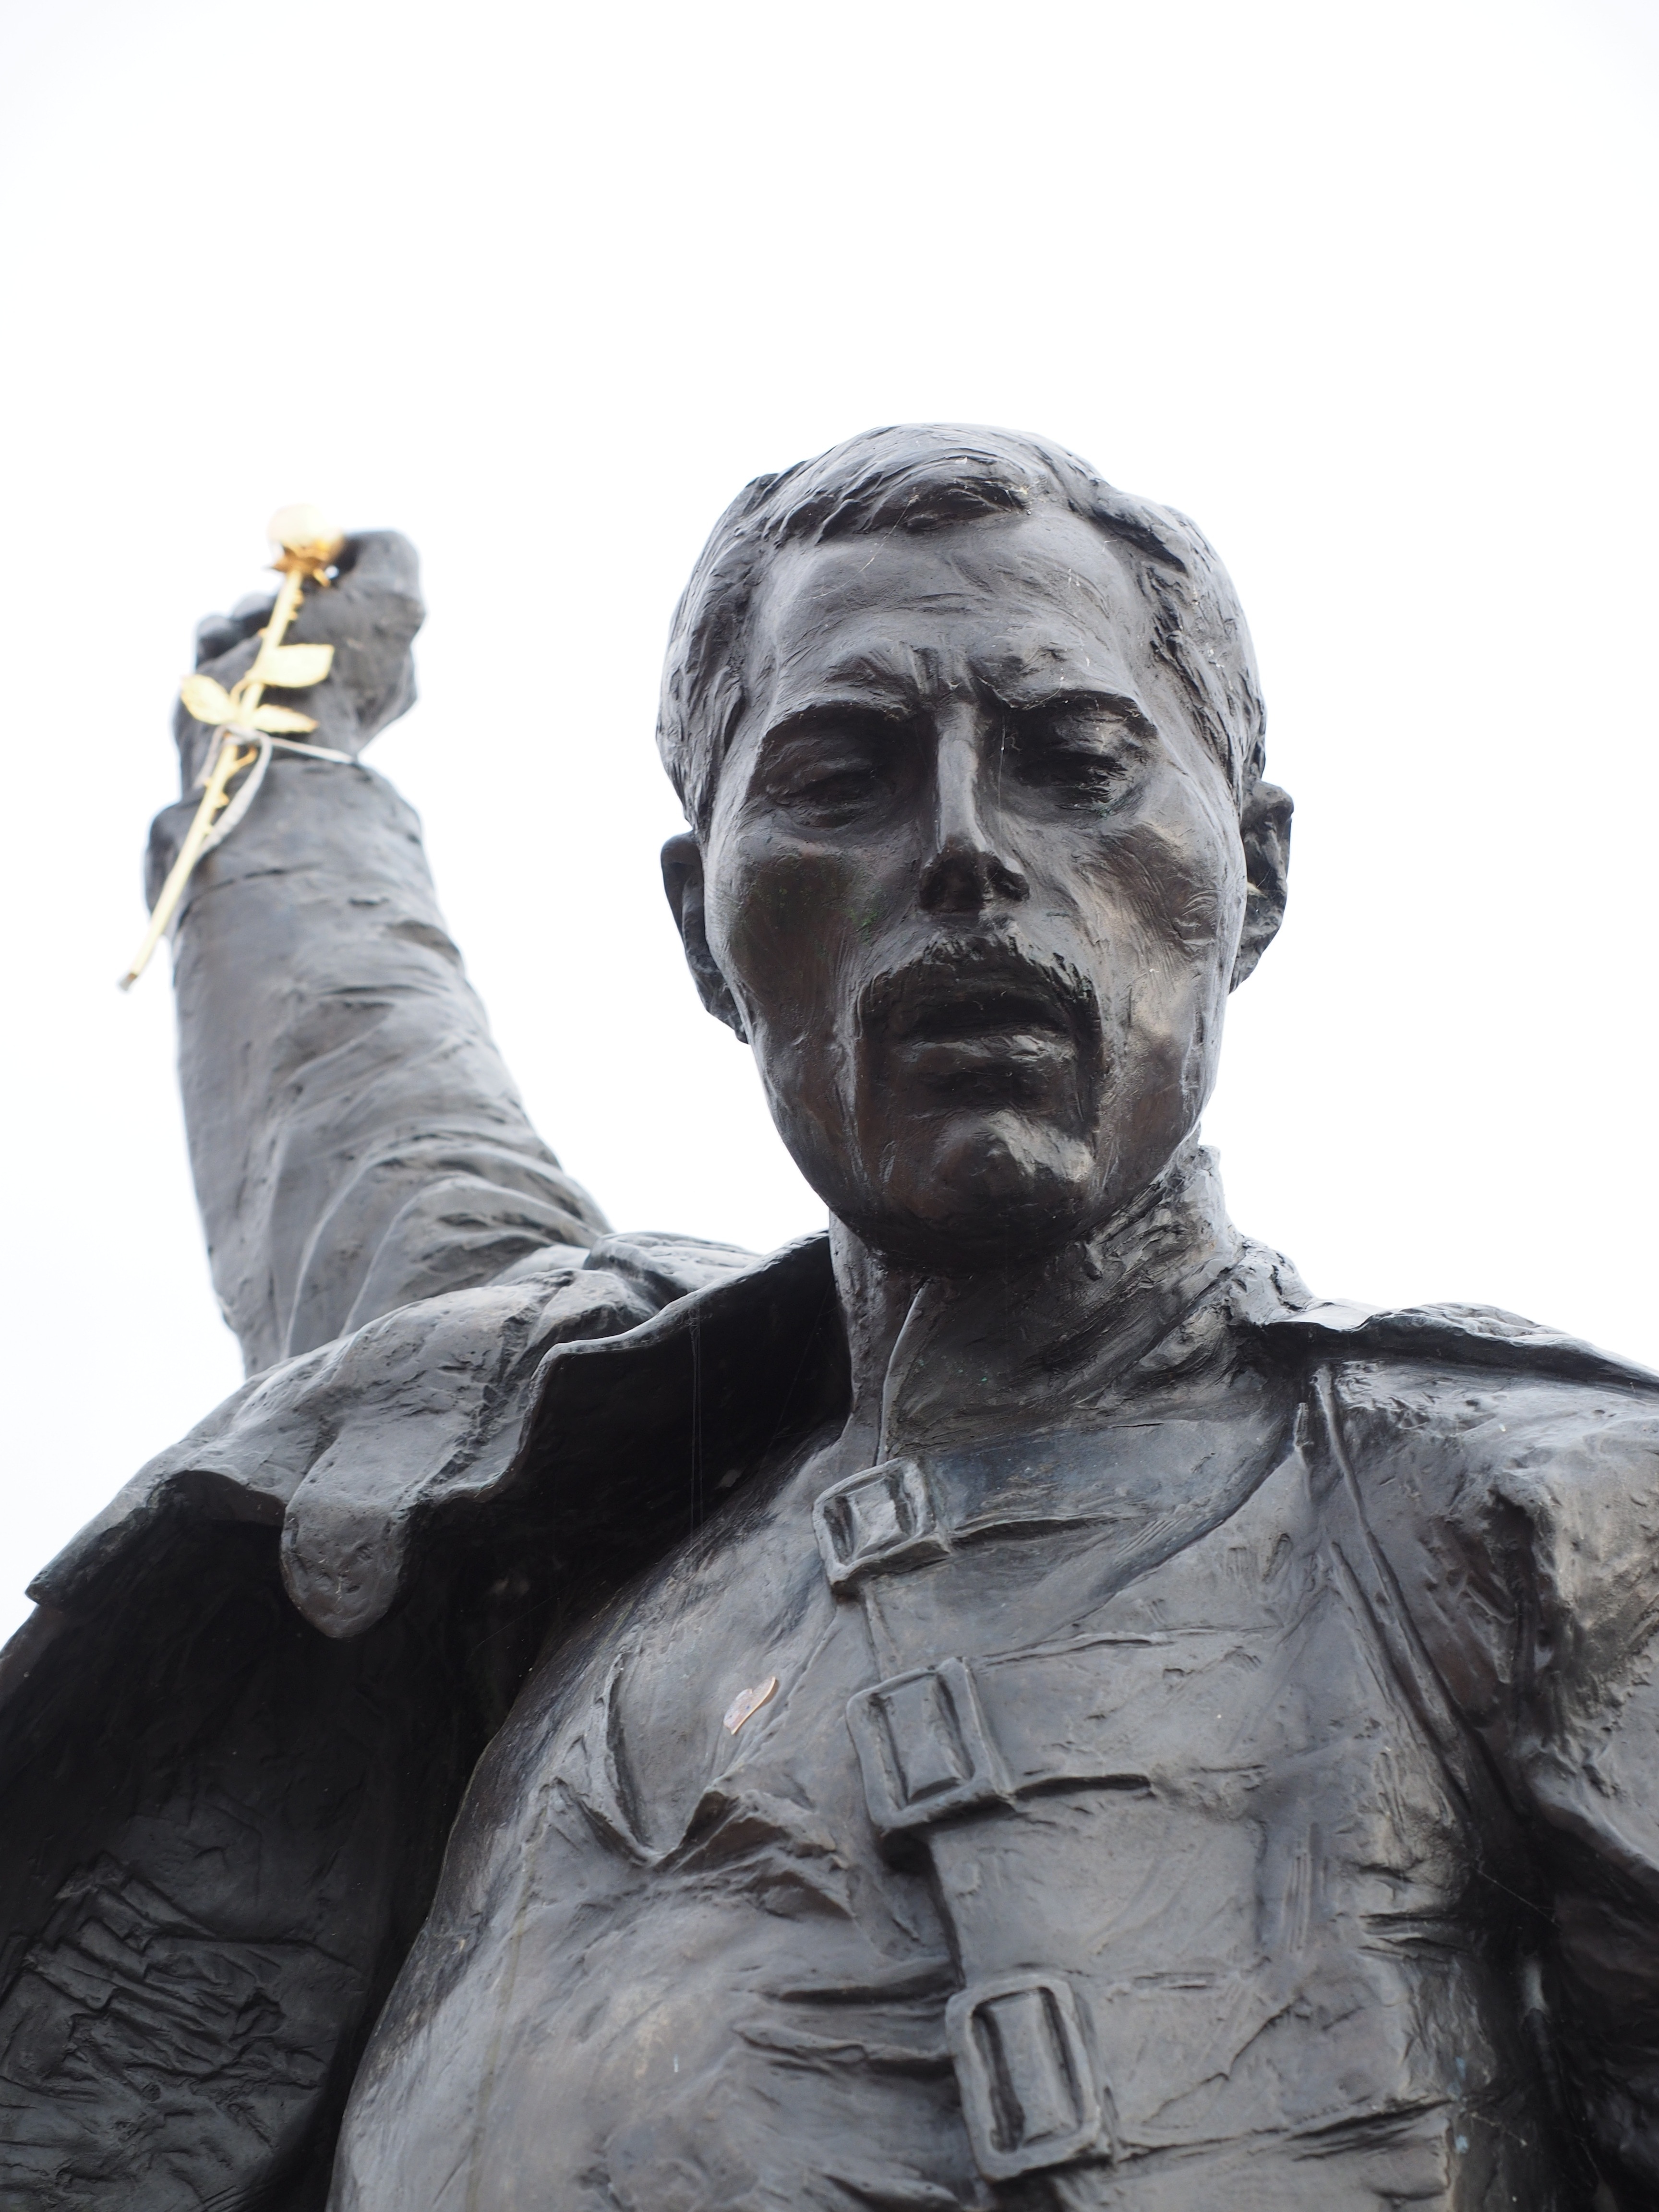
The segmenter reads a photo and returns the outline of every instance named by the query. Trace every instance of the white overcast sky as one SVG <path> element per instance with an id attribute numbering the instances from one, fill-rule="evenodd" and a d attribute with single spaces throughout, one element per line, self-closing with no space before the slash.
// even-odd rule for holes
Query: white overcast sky
<path id="1" fill-rule="evenodd" d="M 432 614 L 418 652 L 422 702 L 372 756 L 422 809 L 446 907 L 540 1126 L 617 1223 L 770 1246 L 823 1218 L 771 1133 L 745 1052 L 698 1011 L 662 905 L 655 853 L 678 820 L 650 738 L 668 611 L 709 524 L 741 483 L 878 421 L 997 422 L 1057 436 L 1121 484 L 1193 514 L 1231 565 L 1254 627 L 1270 708 L 1270 769 L 1298 798 L 1291 918 L 1234 1007 L 1227 1074 L 1208 1117 L 1240 1224 L 1289 1250 L 1319 1290 L 1387 1304 L 1451 1299 L 1505 1304 L 1659 1365 L 1659 1182 L 1654 1166 L 1656 803 L 1655 143 L 1659 27 L 1651 0 L 950 0 L 604 7 L 342 0 L 315 9 L 217 0 L 11 0 L 0 21 L 6 764 L 7 1462 L 0 1497 L 0 1627 L 21 1613 L 22 1583 L 118 1484 L 240 1379 L 201 1258 L 174 1091 L 166 963 L 125 1000 L 113 988 L 143 922 L 137 858 L 149 813 L 173 793 L 167 711 L 197 617 L 256 585 L 269 512 L 310 498 L 349 526 L 398 526 L 420 545 Z"/>

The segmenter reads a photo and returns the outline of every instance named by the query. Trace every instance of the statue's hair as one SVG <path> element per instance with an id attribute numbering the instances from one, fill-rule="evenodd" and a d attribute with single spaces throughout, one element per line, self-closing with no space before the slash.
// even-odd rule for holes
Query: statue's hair
<path id="1" fill-rule="evenodd" d="M 1188 693 L 1199 731 L 1224 768 L 1237 802 L 1264 770 L 1264 714 L 1249 634 L 1229 576 L 1201 532 L 1179 513 L 1116 490 L 1067 450 L 1025 434 L 969 426 L 925 424 L 873 428 L 782 472 L 751 481 L 714 526 L 672 617 L 662 684 L 657 743 L 692 827 L 707 830 L 720 769 L 746 705 L 745 651 L 750 605 L 772 561 L 787 546 L 893 531 L 915 532 L 1060 503 L 1111 538 L 1151 611 L 1153 649 Z"/>

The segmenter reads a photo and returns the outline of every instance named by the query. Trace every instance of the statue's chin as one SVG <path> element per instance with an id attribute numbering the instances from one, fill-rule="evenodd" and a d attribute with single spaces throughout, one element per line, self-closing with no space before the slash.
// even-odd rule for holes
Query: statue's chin
<path id="1" fill-rule="evenodd" d="M 1100 1165 L 1092 1146 L 1048 1121 L 1006 1109 L 924 1124 L 889 1146 L 872 1176 L 875 1196 L 864 1223 L 852 1222 L 870 1242 L 909 1266 L 939 1271 L 1016 1264 L 1090 1232 L 1100 1203 Z"/>

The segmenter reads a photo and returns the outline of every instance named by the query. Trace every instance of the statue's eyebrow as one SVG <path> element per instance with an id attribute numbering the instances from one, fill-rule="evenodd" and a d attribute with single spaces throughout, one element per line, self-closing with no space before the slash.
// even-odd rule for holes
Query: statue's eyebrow
<path id="1" fill-rule="evenodd" d="M 862 655 L 829 671 L 814 672 L 813 680 L 796 690 L 785 680 L 778 688 L 769 718 L 768 737 L 852 713 L 897 721 L 913 720 L 922 706 L 921 690 L 913 673 Z"/>
<path id="2" fill-rule="evenodd" d="M 1022 716 L 1039 714 L 1046 709 L 1064 708 L 1116 720 L 1148 736 L 1155 732 L 1155 725 L 1144 703 L 1132 694 L 1085 683 L 1056 682 L 1048 672 L 1028 684 L 1006 678 L 986 681 L 984 689 L 1003 706 Z"/>

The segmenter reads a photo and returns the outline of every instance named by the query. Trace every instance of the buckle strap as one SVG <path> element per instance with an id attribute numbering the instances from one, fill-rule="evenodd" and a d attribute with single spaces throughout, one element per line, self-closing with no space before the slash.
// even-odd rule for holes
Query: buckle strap
<path id="1" fill-rule="evenodd" d="M 838 1595 L 846 1593 L 872 1573 L 895 1571 L 944 1557 L 951 1547 L 923 1469 L 913 1458 L 894 1458 L 837 1482 L 820 1494 L 813 1508 L 814 1528 L 829 1581 Z"/>
<path id="2" fill-rule="evenodd" d="M 901 1674 L 855 1694 L 848 1704 L 848 1721 L 860 1762 L 871 1818 L 879 1835 L 888 1836 L 979 1807 L 1012 1801 L 1012 1784 L 992 1742 L 972 1671 L 962 1660 L 952 1657 L 939 1665 Z"/>
<path id="3" fill-rule="evenodd" d="M 973 1983 L 949 2001 L 945 2027 L 974 2156 L 986 2179 L 997 2182 L 1070 2162 L 1084 2155 L 1111 2157 L 1101 2099 L 1095 2084 L 1077 1998 L 1069 1983 L 1055 1974 L 1018 1973 Z"/>
<path id="4" fill-rule="evenodd" d="M 884 1838 L 978 1808 L 1008 1805 L 1033 1790 L 1069 1784 L 1143 1791 L 1201 1772 L 1220 1784 L 1255 1774 L 1281 1723 L 1263 1689 L 1260 1631 L 1207 1630 L 1106 1636 L 968 1662 L 957 1657 L 896 1675 L 853 1696 L 846 1708 L 872 1823 Z"/>
<path id="5" fill-rule="evenodd" d="M 1115 1547 L 1115 1583 L 1156 1565 L 1231 1517 L 1283 1458 L 1290 1440 L 1281 1424 L 1257 1437 L 1241 1459 L 1226 1423 L 1165 1423 L 1158 1431 L 1084 1427 L 984 1445 L 891 1457 L 830 1485 L 813 1509 L 816 1530 L 830 1583 L 842 1596 L 877 1574 L 903 1571 L 944 1558 L 962 1546 L 991 1536 L 1014 1537 L 1065 1528 L 1109 1532 Z M 1218 1480 L 1214 1471 L 1218 1452 L 1227 1471 Z"/>

